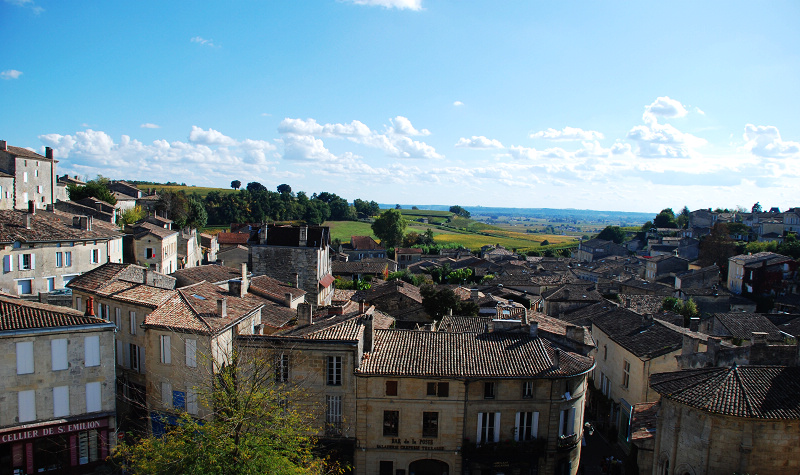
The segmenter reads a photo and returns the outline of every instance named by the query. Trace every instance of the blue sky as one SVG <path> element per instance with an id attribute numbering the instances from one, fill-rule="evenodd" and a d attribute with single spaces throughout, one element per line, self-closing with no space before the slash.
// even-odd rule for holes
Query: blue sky
<path id="1" fill-rule="evenodd" d="M 800 2 L 545 2 L 523 1 L 342 0 L 198 2 L 0 0 L 0 17 L 5 25 L 0 41 L 0 98 L 5 106 L 0 121 L 0 139 L 41 152 L 46 145 L 54 148 L 61 173 L 227 187 L 231 180 L 257 181 L 274 190 L 282 182 L 309 193 L 328 191 L 346 197 L 397 203 L 567 208 L 656 212 L 665 207 L 770 206 L 800 206 Z"/>

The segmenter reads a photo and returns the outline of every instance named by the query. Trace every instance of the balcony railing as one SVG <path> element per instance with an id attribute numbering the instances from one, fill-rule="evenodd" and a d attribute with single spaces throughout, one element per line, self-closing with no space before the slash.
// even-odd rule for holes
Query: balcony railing
<path id="1" fill-rule="evenodd" d="M 562 451 L 570 450 L 575 447 L 579 443 L 581 438 L 579 434 L 577 433 L 570 435 L 560 436 L 557 441 L 557 450 Z"/>

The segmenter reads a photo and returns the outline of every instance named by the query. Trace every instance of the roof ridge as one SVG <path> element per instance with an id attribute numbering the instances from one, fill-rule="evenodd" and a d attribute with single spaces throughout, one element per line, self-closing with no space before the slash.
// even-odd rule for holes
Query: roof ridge
<path id="1" fill-rule="evenodd" d="M 753 405 L 751 401 L 743 381 L 740 374 L 739 366 L 734 363 L 729 374 L 732 374 L 734 379 L 742 394 L 742 397 L 744 401 L 747 412 L 748 417 L 751 417 L 757 413 L 754 410 Z"/>
<path id="2" fill-rule="evenodd" d="M 197 318 L 211 331 L 212 327 L 201 315 L 201 312 L 198 311 L 183 292 L 182 293 L 183 289 L 196 286 L 205 281 L 185 287 L 184 288 L 176 289 L 180 297 L 189 307 L 194 313 Z"/>

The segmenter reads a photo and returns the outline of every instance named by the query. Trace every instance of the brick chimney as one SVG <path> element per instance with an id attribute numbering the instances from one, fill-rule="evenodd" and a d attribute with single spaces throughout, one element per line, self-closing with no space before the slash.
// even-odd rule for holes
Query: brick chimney
<path id="1" fill-rule="evenodd" d="M 90 295 L 87 299 L 86 305 L 85 316 L 95 316 L 94 309 L 94 298 Z"/>
<path id="2" fill-rule="evenodd" d="M 313 324 L 312 308 L 310 303 L 303 302 L 298 305 L 297 310 L 297 322 L 299 326 L 309 325 Z"/>
<path id="3" fill-rule="evenodd" d="M 284 295 L 284 302 L 287 308 L 291 308 L 292 302 L 292 294 L 288 292 L 285 292 Z"/>
<path id="4" fill-rule="evenodd" d="M 227 298 L 219 298 L 221 299 L 217 299 L 217 313 L 220 317 L 224 318 L 227 317 Z"/>
<path id="5" fill-rule="evenodd" d="M 0 140 L 0 151 L 7 151 L 7 142 L 4 140 Z"/>

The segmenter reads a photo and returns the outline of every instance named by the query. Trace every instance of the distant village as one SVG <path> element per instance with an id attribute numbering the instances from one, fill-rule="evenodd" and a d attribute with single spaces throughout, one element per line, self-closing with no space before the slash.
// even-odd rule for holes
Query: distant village
<path id="1" fill-rule="evenodd" d="M 800 230 L 800 208 L 739 211 L 689 210 L 680 227 L 649 225 L 634 233 L 618 229 L 581 241 L 570 257 L 526 256 L 493 244 L 479 250 L 445 249 L 432 256 L 417 247 L 391 249 L 367 235 L 334 245 L 329 228 L 316 224 L 232 223 L 225 232 L 209 235 L 189 226 L 178 229 L 170 216 L 157 212 L 158 194 L 146 195 L 130 182 L 108 181 L 116 205 L 91 196 L 71 201 L 67 187 L 86 185 L 76 177 L 59 176 L 51 149 L 43 155 L 0 141 L 0 236 L 3 267 L 0 292 L 0 475 L 40 473 L 112 473 L 119 468 L 109 461 L 119 443 L 166 434 L 185 417 L 208 421 L 217 416 L 203 396 L 241 353 L 269 364 L 269 383 L 276 388 L 303 387 L 305 398 L 281 402 L 311 414 L 314 440 L 337 458 L 346 473 L 387 475 L 616 473 L 621 474 L 800 473 L 800 306 L 797 235 Z M 119 226 L 118 217 L 137 207 L 145 212 L 140 220 Z"/>

